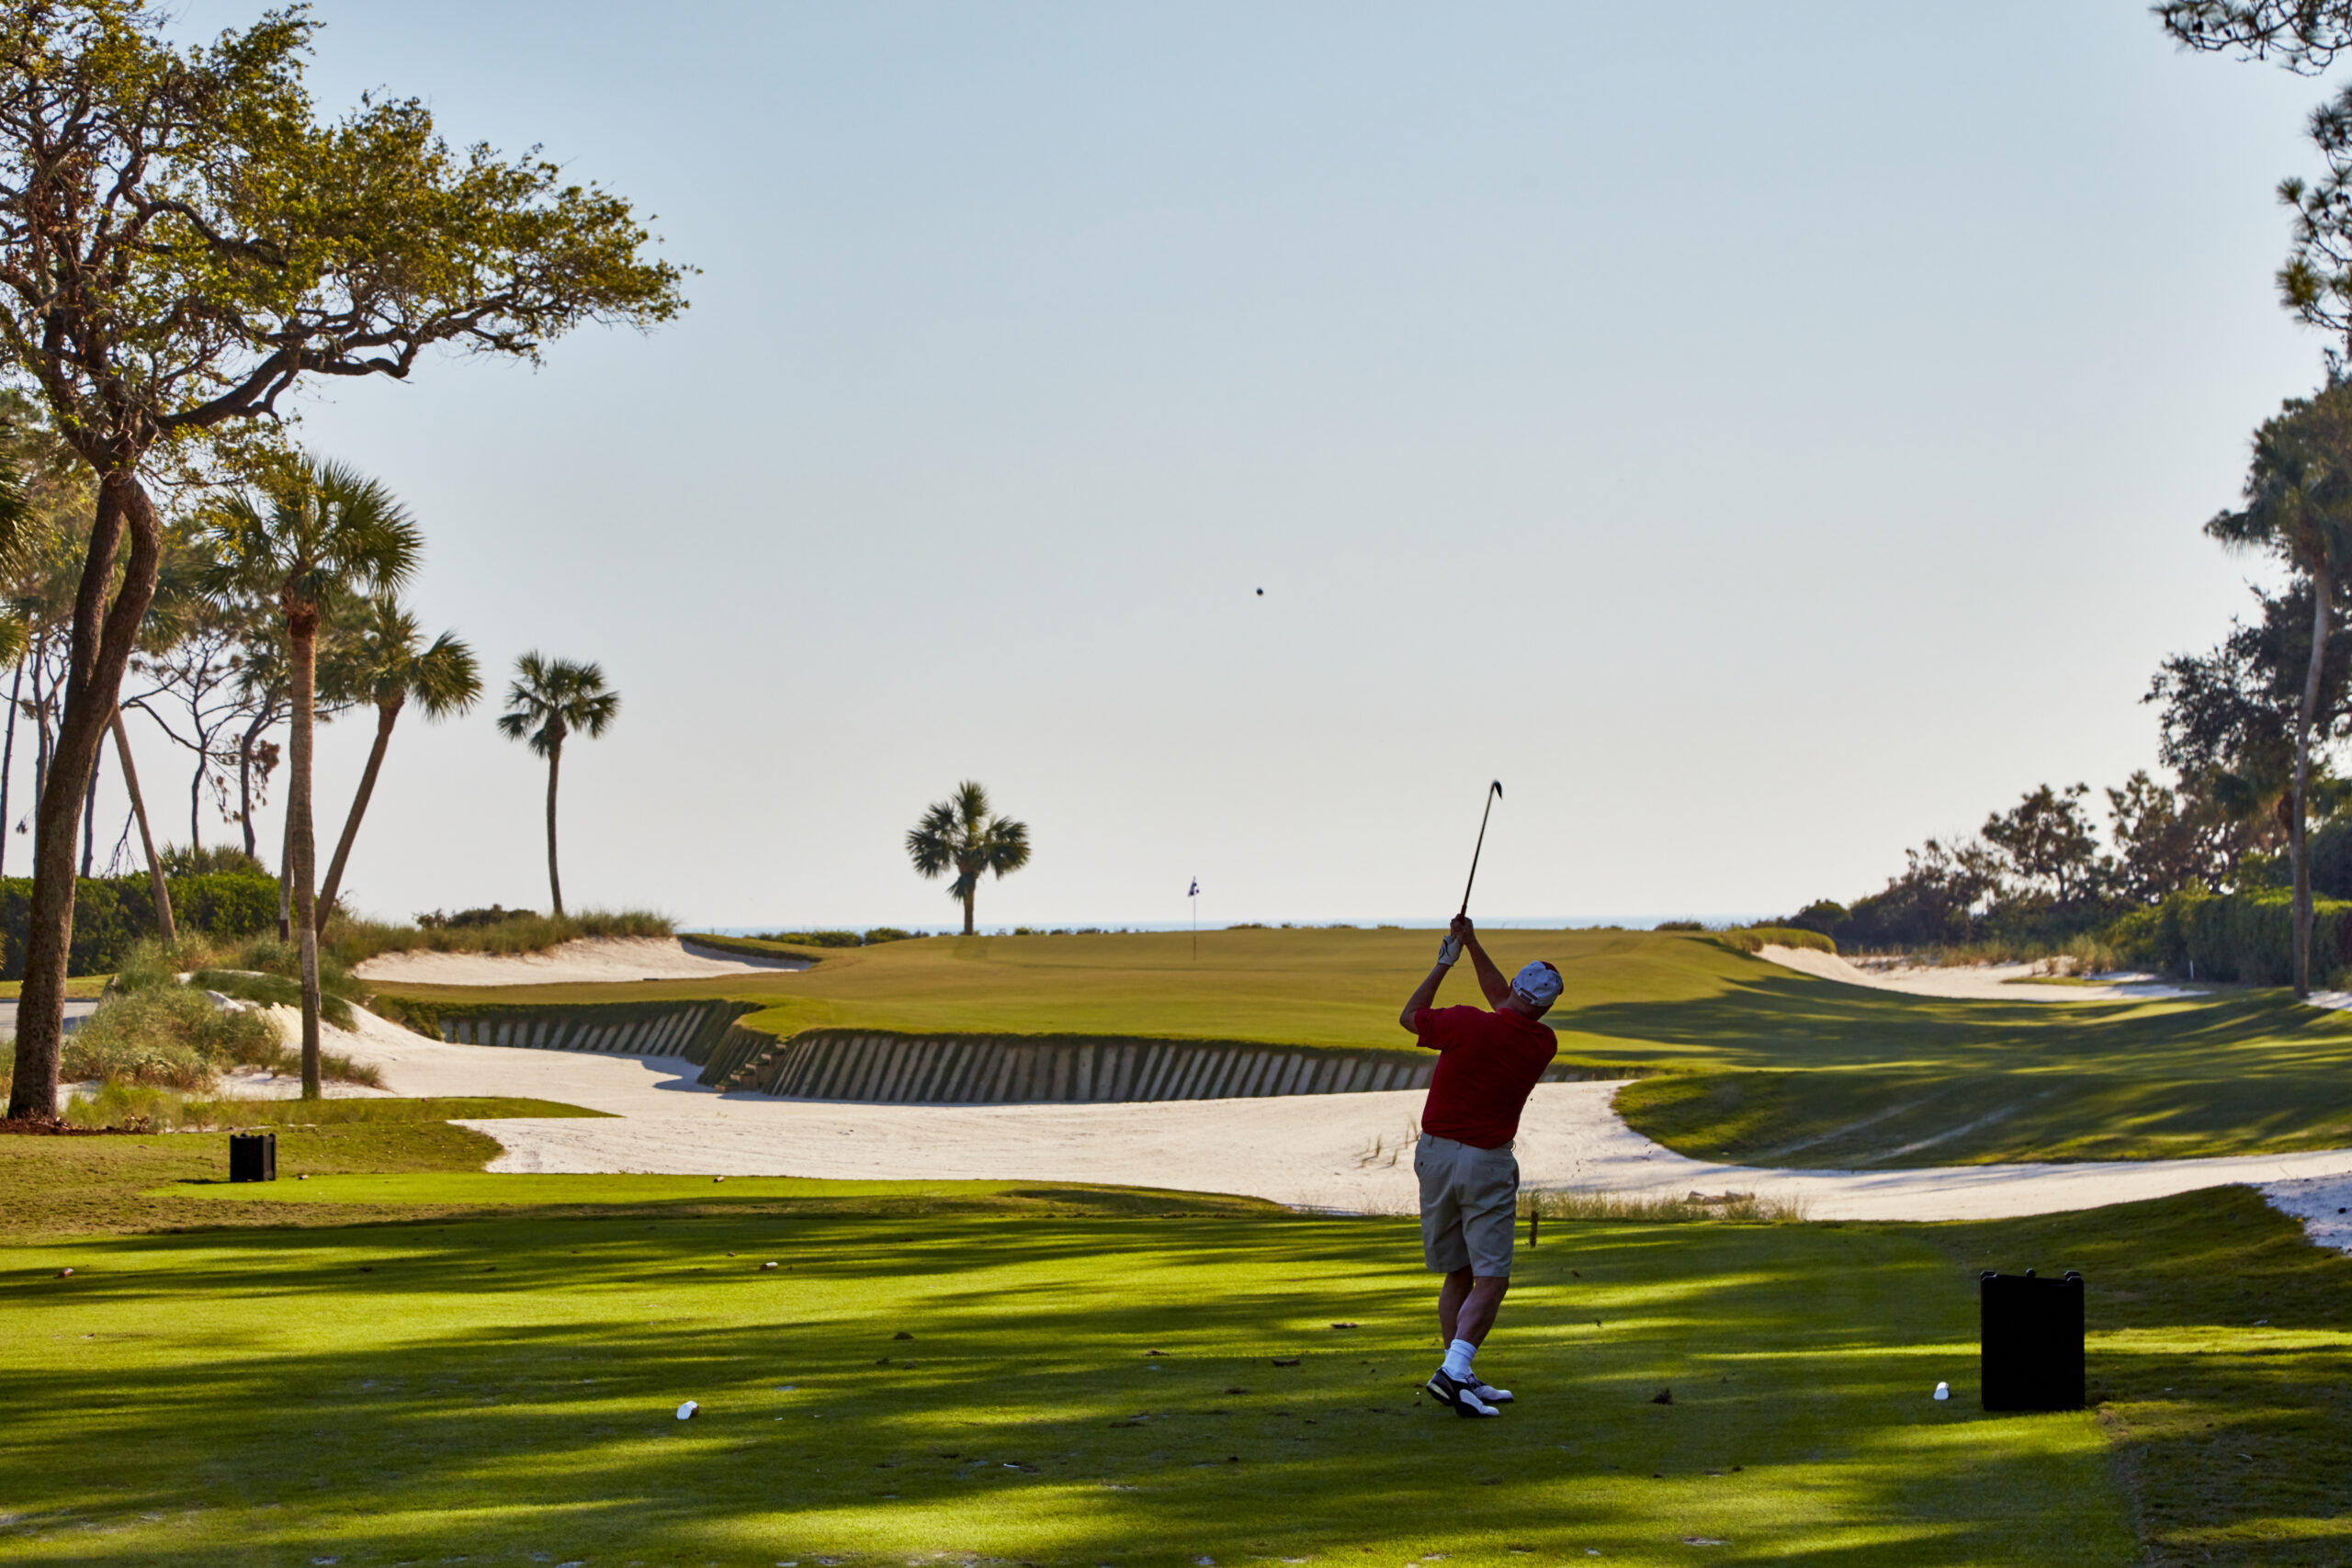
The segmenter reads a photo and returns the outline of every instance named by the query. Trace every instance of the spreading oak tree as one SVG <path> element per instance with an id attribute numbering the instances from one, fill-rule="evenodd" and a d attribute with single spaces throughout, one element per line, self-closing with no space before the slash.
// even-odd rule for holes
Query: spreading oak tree
<path id="1" fill-rule="evenodd" d="M 315 378 L 408 377 L 430 347 L 533 361 L 548 340 L 588 322 L 652 325 L 683 310 L 681 269 L 650 255 L 650 236 L 623 197 L 569 181 L 545 159 L 449 147 L 419 101 L 368 97 L 339 118 L 321 118 L 302 82 L 316 24 L 297 6 L 191 47 L 167 37 L 170 13 L 143 0 L 0 0 L 0 378 L 37 399 L 94 484 L 94 514 L 75 592 L 62 710 L 35 823 L 34 871 L 9 1113 L 48 1115 L 55 1107 L 63 987 L 74 899 L 73 839 L 84 794 L 157 583 L 163 527 L 151 490 L 159 473 L 234 469 L 240 452 L 266 444 L 292 393 Z"/>

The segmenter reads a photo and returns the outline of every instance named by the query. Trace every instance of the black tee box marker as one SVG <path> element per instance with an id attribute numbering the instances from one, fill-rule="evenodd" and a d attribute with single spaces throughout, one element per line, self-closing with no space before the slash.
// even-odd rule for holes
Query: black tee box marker
<path id="1" fill-rule="evenodd" d="M 274 1131 L 230 1134 L 230 1179 L 232 1183 L 277 1180 L 276 1137 Z"/>
<path id="2" fill-rule="evenodd" d="M 2041 1280 L 2031 1269 L 2019 1276 L 1985 1271 L 1980 1277 L 1981 1399 L 1987 1412 L 2079 1410 L 2085 1404 L 2085 1294 L 2082 1275 L 2071 1269 L 2060 1280 Z"/>

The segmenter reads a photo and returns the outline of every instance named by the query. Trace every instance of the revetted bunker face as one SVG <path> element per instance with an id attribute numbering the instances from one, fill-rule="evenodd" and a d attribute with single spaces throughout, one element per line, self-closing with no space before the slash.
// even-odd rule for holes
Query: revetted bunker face
<path id="1" fill-rule="evenodd" d="M 784 1039 L 736 1026 L 739 1004 L 705 1003 L 616 1017 L 590 1009 L 553 1008 L 441 1019 L 441 1037 L 451 1042 L 490 1045 L 681 1057 L 703 1068 L 698 1080 L 706 1086 L 798 1099 L 886 1103 L 1067 1103 L 1242 1098 L 1425 1088 L 1436 1059 L 1419 1052 L 1272 1045 L 1251 1043 L 1077 1036 L 919 1035 L 820 1028 Z M 1578 1076 L 1555 1066 L 1547 1080 Z"/>

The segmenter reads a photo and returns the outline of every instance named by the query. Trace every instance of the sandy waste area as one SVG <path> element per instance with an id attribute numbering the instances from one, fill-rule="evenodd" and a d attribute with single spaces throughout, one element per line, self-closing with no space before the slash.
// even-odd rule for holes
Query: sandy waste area
<path id="1" fill-rule="evenodd" d="M 384 954 L 364 961 L 353 972 L 363 979 L 425 985 L 482 987 L 691 978 L 807 969 L 808 962 L 789 958 L 754 959 L 669 938 L 594 938 L 572 941 L 541 953 L 500 955 L 416 951 Z"/>
<path id="2" fill-rule="evenodd" d="M 552 1100 L 612 1113 L 612 1118 L 493 1119 L 466 1122 L 501 1144 L 492 1171 L 789 1176 L 854 1179 L 1069 1181 L 1232 1193 L 1306 1208 L 1406 1214 L 1418 1203 L 1412 1157 L 1423 1090 L 1238 1100 L 1101 1104 L 938 1106 L 792 1100 L 703 1088 L 684 1060 L 468 1045 L 436 1041 L 356 1009 L 354 1031 L 325 1027 L 324 1048 L 377 1066 L 385 1088 L 330 1085 L 330 1095 L 514 1096 Z M 1689 1159 L 1632 1131 L 1611 1106 L 1617 1082 L 1539 1085 L 1525 1110 L 1516 1150 L 1527 1186 L 1657 1198 L 1736 1193 L 1794 1204 L 1812 1219 L 1926 1221 L 2008 1217 L 2084 1209 L 2243 1182 L 2256 1187 L 2322 1244 L 2352 1251 L 2352 1149 L 2207 1159 L 1996 1165 L 1876 1171 L 1757 1168 Z M 246 1071 L 224 1080 L 225 1092 L 275 1098 L 299 1094 L 298 1077 Z M 675 942 L 629 943 L 628 953 L 576 956 L 574 973 L 599 964 L 636 971 Z M 1891 977 L 1859 972 L 1822 976 L 1907 990 L 1928 976 Z M 2016 987 L 1994 994 L 2059 992 L 2052 1000 L 2081 999 L 2088 987 Z M 1770 948 L 1810 974 L 1829 955 Z M 269 1009 L 289 1043 L 300 1036 L 298 1012 Z M 509 976 L 528 960 L 476 960 Z M 707 962 L 681 950 L 666 962 Z"/>
<path id="3" fill-rule="evenodd" d="M 2087 977 L 2091 983 L 2034 983 L 2035 965 L 2022 964 L 1955 966 L 1891 965 L 1859 965 L 1841 956 L 1817 950 L 1766 945 L 1758 954 L 1767 961 L 1821 979 L 1917 996 L 1956 999 L 1994 999 L 2015 1002 L 2076 1003 L 2121 999 L 2159 999 L 2206 995 L 2205 991 L 2176 985 L 2152 975 L 2122 974 Z"/>
<path id="4" fill-rule="evenodd" d="M 478 1046 L 432 1041 L 361 1010 L 356 1032 L 328 1030 L 327 1048 L 378 1066 L 390 1090 L 405 1096 L 530 1096 L 611 1112 L 619 1119 L 491 1119 L 468 1122 L 502 1145 L 492 1171 L 799 1176 L 828 1179 L 1072 1181 L 1235 1193 L 1302 1207 L 1402 1214 L 1417 1205 L 1411 1156 L 1422 1091 L 1095 1105 L 924 1106 L 802 1101 L 704 1089 L 684 1060 Z M 2213 1159 L 1960 1167 L 1883 1171 L 1763 1169 L 1688 1159 L 1633 1132 L 1611 1108 L 1615 1082 L 1539 1085 L 1525 1111 L 1516 1152 L 1529 1186 L 1664 1197 L 1735 1192 L 1797 1204 L 1810 1218 L 1916 1221 L 2007 1217 L 2095 1207 L 2234 1183 L 2255 1184 L 2328 1246 L 2351 1247 L 2351 1150 Z"/>

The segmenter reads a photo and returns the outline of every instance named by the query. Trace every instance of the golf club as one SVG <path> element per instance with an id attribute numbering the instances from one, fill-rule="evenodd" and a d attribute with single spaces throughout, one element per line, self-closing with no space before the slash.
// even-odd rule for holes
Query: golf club
<path id="1" fill-rule="evenodd" d="M 1491 783 L 1482 815 L 1479 831 L 1460 913 L 1465 915 L 1471 888 L 1474 884 L 1479 855 L 1483 848 L 1483 839 L 1493 802 L 1502 795 L 1499 780 Z"/>

